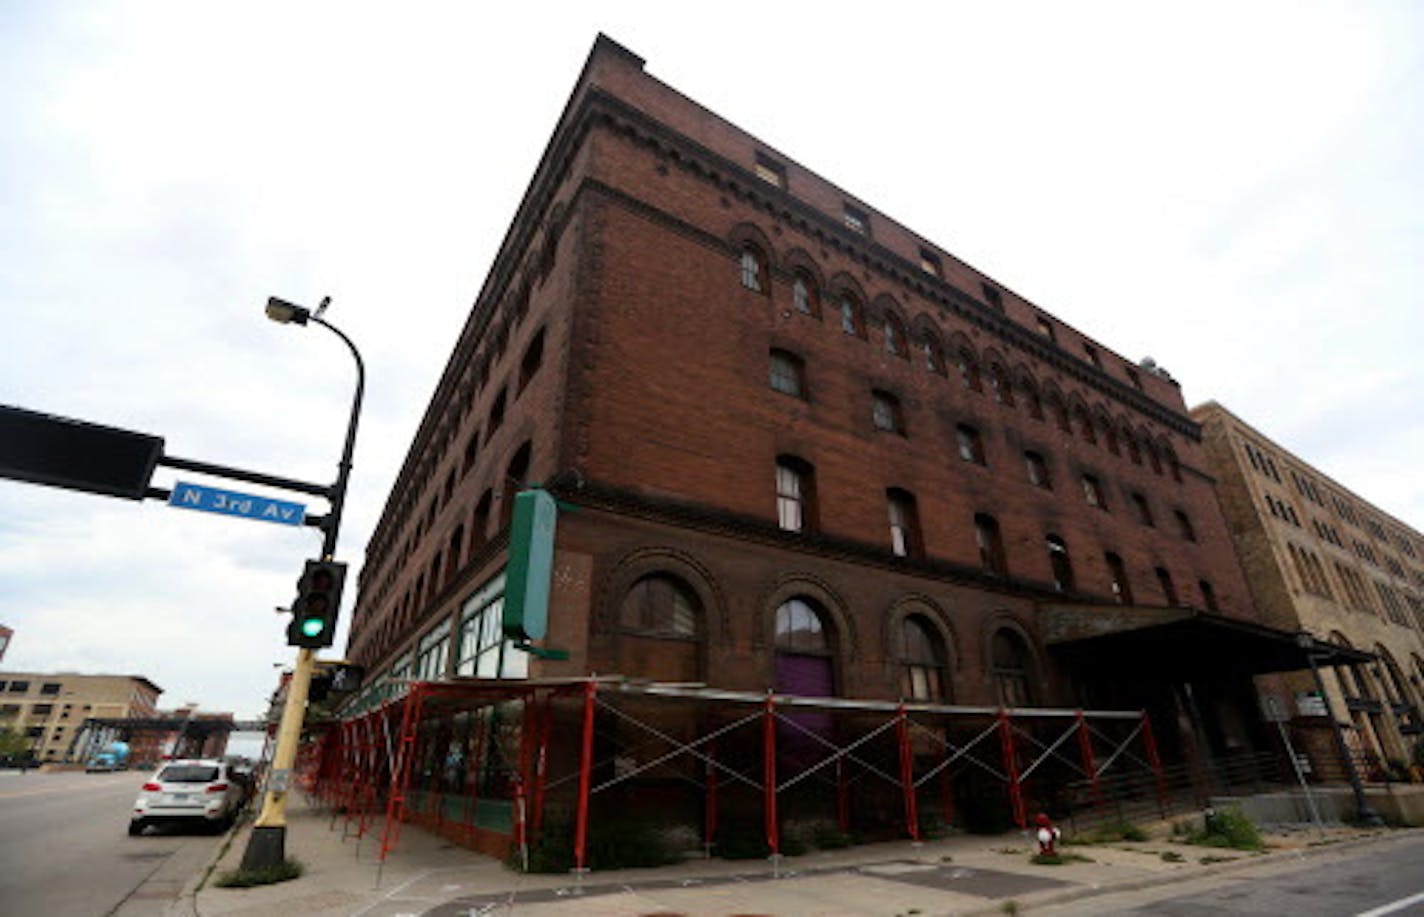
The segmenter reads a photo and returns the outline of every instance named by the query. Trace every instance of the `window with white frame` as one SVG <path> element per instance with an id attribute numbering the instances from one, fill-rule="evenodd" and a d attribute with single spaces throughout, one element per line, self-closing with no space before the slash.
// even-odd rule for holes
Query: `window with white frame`
<path id="1" fill-rule="evenodd" d="M 456 670 L 458 675 L 492 678 L 518 679 L 527 677 L 528 654 L 514 648 L 513 642 L 504 637 L 502 627 L 505 577 L 502 572 L 480 589 L 463 604 L 460 622 L 458 656 Z"/>

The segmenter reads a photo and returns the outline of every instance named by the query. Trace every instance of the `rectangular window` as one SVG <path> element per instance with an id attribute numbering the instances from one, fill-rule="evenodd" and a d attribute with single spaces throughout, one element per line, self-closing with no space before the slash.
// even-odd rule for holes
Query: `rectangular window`
<path id="1" fill-rule="evenodd" d="M 778 462 L 776 469 L 776 485 L 778 520 L 780 528 L 786 531 L 799 532 L 804 530 L 805 524 L 803 475 L 799 470 L 784 462 Z"/>
<path id="2" fill-rule="evenodd" d="M 869 217 L 864 211 L 847 204 L 844 207 L 843 216 L 846 227 L 857 233 L 864 235 L 869 235 Z"/>
<path id="3" fill-rule="evenodd" d="M 874 427 L 880 430 L 903 434 L 904 430 L 898 399 L 887 393 L 877 391 L 872 393 L 872 416 Z"/>
<path id="4" fill-rule="evenodd" d="M 956 427 L 956 436 L 959 455 L 962 460 L 974 464 L 985 465 L 985 458 L 981 437 L 978 430 L 971 426 L 961 424 Z"/>
<path id="5" fill-rule="evenodd" d="M 59 694 L 61 689 L 61 683 L 42 683 L 39 694 L 53 696 Z"/>
<path id="6" fill-rule="evenodd" d="M 1141 493 L 1132 493 L 1131 499 L 1139 521 L 1142 525 L 1149 526 L 1154 526 L 1154 520 L 1147 500 Z"/>
<path id="7" fill-rule="evenodd" d="M 1083 475 L 1082 480 L 1082 486 L 1086 502 L 1090 505 L 1105 510 L 1106 506 L 1099 480 L 1091 475 Z"/>
<path id="8" fill-rule="evenodd" d="M 449 648 L 450 624 L 447 620 L 421 639 L 415 660 L 414 671 L 414 679 L 422 681 L 436 681 L 445 679 Z"/>
<path id="9" fill-rule="evenodd" d="M 887 499 L 892 551 L 896 556 L 909 556 L 918 552 L 916 547 L 917 533 L 913 498 L 907 494 L 892 489 L 887 495 Z"/>
<path id="10" fill-rule="evenodd" d="M 1032 485 L 1045 489 L 1052 489 L 1051 478 L 1045 460 L 1038 452 L 1029 451 L 1024 453 L 1028 479 Z"/>
<path id="11" fill-rule="evenodd" d="M 797 398 L 803 397 L 804 392 L 802 363 L 798 357 L 786 351 L 772 350 L 770 356 L 770 385 L 772 389 Z"/>
<path id="12" fill-rule="evenodd" d="M 459 638 L 459 659 L 457 663 L 457 674 L 485 678 L 521 679 L 527 677 L 528 654 L 513 647 L 512 641 L 503 638 L 502 623 L 505 577 L 502 572 L 465 602 L 462 611 Z"/>
<path id="13" fill-rule="evenodd" d="M 35 704 L 31 709 L 31 715 L 35 717 L 47 717 L 53 712 L 53 704 Z"/>
<path id="14" fill-rule="evenodd" d="M 29 682 L 22 680 L 12 680 L 9 684 L 8 691 L 11 693 L 26 693 L 29 688 Z"/>
<path id="15" fill-rule="evenodd" d="M 762 153 L 756 153 L 755 172 L 758 178 L 778 188 L 785 188 L 786 184 L 785 175 L 785 168 L 783 164 Z"/>

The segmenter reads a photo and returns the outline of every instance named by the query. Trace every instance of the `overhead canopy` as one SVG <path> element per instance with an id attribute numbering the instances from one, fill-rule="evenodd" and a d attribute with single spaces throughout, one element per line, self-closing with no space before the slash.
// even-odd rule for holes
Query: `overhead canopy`
<path id="1" fill-rule="evenodd" d="M 1049 647 L 1071 661 L 1108 666 L 1120 672 L 1126 670 L 1148 671 L 1162 678 L 1193 677 L 1214 674 L 1262 674 L 1309 669 L 1311 656 L 1321 666 L 1349 665 L 1374 661 L 1374 654 L 1318 640 L 1305 632 L 1294 632 L 1194 609 L 1112 605 L 1047 605 L 1039 608 L 1040 628 Z"/>

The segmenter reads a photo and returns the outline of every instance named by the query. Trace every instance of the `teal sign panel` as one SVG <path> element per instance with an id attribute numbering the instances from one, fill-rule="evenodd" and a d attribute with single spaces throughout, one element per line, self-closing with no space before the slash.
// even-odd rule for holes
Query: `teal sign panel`
<path id="1" fill-rule="evenodd" d="M 555 499 L 543 489 L 520 491 L 515 497 L 511 526 L 502 627 L 505 636 L 518 641 L 541 640 L 547 632 L 549 595 L 551 587 L 554 547 L 558 511 Z"/>

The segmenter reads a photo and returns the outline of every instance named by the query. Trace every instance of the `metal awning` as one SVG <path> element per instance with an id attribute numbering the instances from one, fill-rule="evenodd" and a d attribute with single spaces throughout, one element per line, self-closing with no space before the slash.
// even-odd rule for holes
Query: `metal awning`
<path id="1" fill-rule="evenodd" d="M 1360 664 L 1376 660 L 1375 654 L 1319 640 L 1306 632 L 1286 630 L 1190 608 L 1111 605 L 1045 605 L 1039 607 L 1039 620 L 1045 643 L 1057 653 L 1075 661 L 1109 665 L 1120 672 L 1124 670 L 1148 671 L 1164 677 L 1197 676 L 1214 673 L 1254 675 L 1308 669 L 1312 656 L 1317 665 L 1328 666 Z"/>

